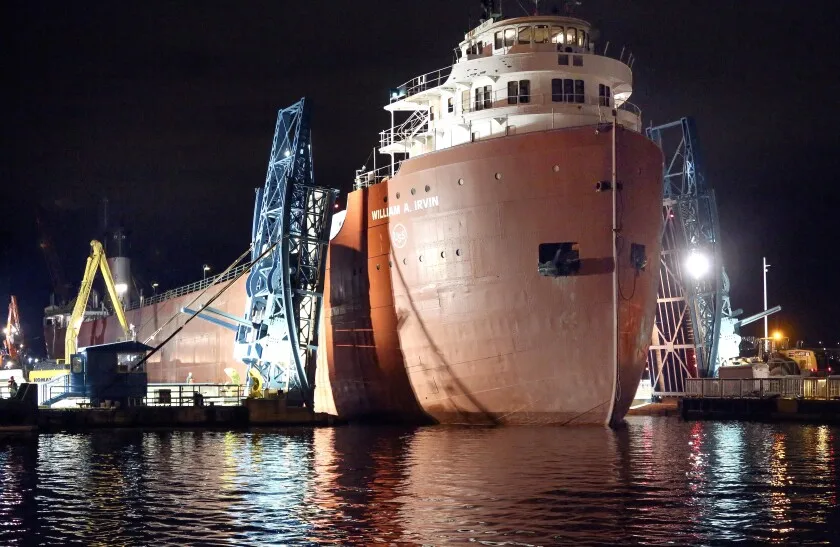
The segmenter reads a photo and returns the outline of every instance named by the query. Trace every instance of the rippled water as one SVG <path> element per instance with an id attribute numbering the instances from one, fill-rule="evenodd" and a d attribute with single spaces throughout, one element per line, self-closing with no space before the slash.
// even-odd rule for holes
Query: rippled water
<path id="1" fill-rule="evenodd" d="M 0 544 L 147 544 L 438 545 L 474 542 L 487 545 L 608 544 L 633 543 L 718 544 L 731 541 L 794 543 L 840 541 L 838 504 L 840 429 L 827 426 L 722 422 L 683 422 L 674 418 L 630 418 L 627 428 L 617 431 L 598 428 L 438 428 L 400 429 L 356 426 L 336 428 L 226 432 L 204 431 L 168 432 L 110 431 L 3 438 L 0 442 Z"/>

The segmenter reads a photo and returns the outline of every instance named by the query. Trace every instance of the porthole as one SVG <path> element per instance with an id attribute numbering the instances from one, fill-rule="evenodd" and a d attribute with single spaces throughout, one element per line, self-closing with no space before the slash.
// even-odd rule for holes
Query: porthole
<path id="1" fill-rule="evenodd" d="M 414 188 L 411 189 L 411 194 L 414 195 L 416 194 L 416 189 Z"/>
<path id="2" fill-rule="evenodd" d="M 559 172 L 560 168 L 558 164 L 557 166 L 556 163 L 553 167 L 553 171 L 556 173 Z"/>
<path id="3" fill-rule="evenodd" d="M 421 254 L 419 257 L 419 261 L 421 262 L 423 261 L 423 257 Z"/>
<path id="4" fill-rule="evenodd" d="M 383 198 L 383 201 L 387 203 L 388 199 L 387 195 L 386 194 Z"/>
<path id="5" fill-rule="evenodd" d="M 440 255 L 442 259 L 445 258 L 445 251 L 441 251 Z"/>
<path id="6" fill-rule="evenodd" d="M 380 269 L 380 264 L 377 264 L 376 267 L 377 271 L 381 270 Z"/>
<path id="7" fill-rule="evenodd" d="M 396 194 L 396 198 L 399 199 L 400 197 L 400 192 L 397 192 Z"/>
<path id="8" fill-rule="evenodd" d="M 431 186 L 427 185 L 425 187 L 425 192 L 429 192 L 430 191 L 430 187 Z"/>
<path id="9" fill-rule="evenodd" d="M 500 172 L 496 172 L 498 173 L 495 173 L 495 179 L 497 180 L 501 180 L 502 178 L 502 174 Z"/>
<path id="10" fill-rule="evenodd" d="M 464 184 L 464 180 L 463 178 L 459 178 L 457 182 L 459 186 L 462 186 Z"/>
<path id="11" fill-rule="evenodd" d="M 405 257 L 403 260 L 403 264 L 406 265 L 407 265 L 407 260 Z"/>
<path id="12" fill-rule="evenodd" d="M 389 260 L 389 264 L 388 262 L 389 268 L 392 268 L 392 261 Z"/>
<path id="13" fill-rule="evenodd" d="M 460 249 L 456 249 L 456 256 L 461 256 L 461 254 Z"/>

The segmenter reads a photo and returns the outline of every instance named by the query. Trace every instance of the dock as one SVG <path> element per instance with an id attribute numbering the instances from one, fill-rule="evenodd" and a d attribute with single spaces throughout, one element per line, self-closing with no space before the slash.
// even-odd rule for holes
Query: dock
<path id="1" fill-rule="evenodd" d="M 18 397 L 0 400 L 0 433 L 71 431 L 110 428 L 245 428 L 256 426 L 325 426 L 338 424 L 339 420 L 334 416 L 324 413 L 313 412 L 307 408 L 287 405 L 285 398 L 242 399 L 241 404 L 231 405 L 202 404 L 148 405 L 92 408 L 83 404 L 73 408 L 50 408 L 38 406 L 37 391 L 32 384 L 22 384 Z"/>
<path id="2" fill-rule="evenodd" d="M 840 423 L 840 376 L 819 377 L 781 376 L 779 377 L 740 379 L 700 378 L 686 379 L 686 394 L 679 401 L 680 415 L 685 419 L 725 419 L 763 421 L 795 421 L 834 424 Z"/>

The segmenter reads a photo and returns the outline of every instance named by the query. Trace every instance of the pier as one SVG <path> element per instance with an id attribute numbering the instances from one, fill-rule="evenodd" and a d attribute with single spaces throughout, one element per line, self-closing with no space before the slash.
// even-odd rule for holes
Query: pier
<path id="1" fill-rule="evenodd" d="M 825 423 L 840 423 L 840 376 L 821 377 L 783 376 L 781 377 L 744 379 L 690 378 L 686 380 L 686 391 L 680 402 L 680 414 L 685 419 L 728 419 L 769 421 L 801 421 Z"/>

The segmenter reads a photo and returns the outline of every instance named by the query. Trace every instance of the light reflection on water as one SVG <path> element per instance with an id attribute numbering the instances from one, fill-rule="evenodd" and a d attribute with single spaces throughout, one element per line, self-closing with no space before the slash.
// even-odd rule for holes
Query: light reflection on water
<path id="1" fill-rule="evenodd" d="M 786 543 L 840 541 L 837 460 L 840 430 L 828 426 L 723 422 L 684 422 L 671 418 L 631 418 L 627 428 L 616 431 L 598 428 L 461 428 L 431 427 L 416 429 L 365 427 L 265 430 L 246 432 L 191 431 L 175 432 L 104 431 L 85 434 L 57 434 L 0 439 L 0 544 L 248 544 L 437 545 L 473 542 L 489 545 L 538 545 L 574 543 L 648 543 L 705 544 L 735 541 Z"/>

